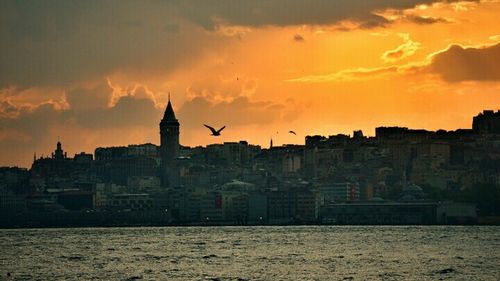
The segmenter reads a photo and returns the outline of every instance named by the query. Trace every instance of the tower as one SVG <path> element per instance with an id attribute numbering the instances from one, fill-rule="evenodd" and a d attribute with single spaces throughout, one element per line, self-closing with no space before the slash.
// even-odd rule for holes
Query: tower
<path id="1" fill-rule="evenodd" d="M 52 158 L 57 159 L 62 159 L 66 158 L 66 155 L 62 149 L 62 145 L 60 141 L 58 141 L 56 146 L 56 150 L 52 154 Z"/>
<path id="2" fill-rule="evenodd" d="M 160 128 L 160 146 L 161 168 L 161 173 L 162 183 L 164 186 L 169 184 L 169 180 L 171 177 L 169 176 L 174 168 L 174 159 L 178 157 L 179 153 L 179 123 L 175 116 L 173 108 L 170 101 L 170 93 L 169 95 L 168 102 L 163 118 L 159 124 Z"/>

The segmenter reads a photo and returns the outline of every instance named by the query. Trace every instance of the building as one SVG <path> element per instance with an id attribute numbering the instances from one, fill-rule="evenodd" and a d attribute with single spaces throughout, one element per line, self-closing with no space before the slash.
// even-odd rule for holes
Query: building
<path id="1" fill-rule="evenodd" d="M 331 224 L 466 224 L 478 222 L 474 204 L 463 203 L 418 201 L 410 202 L 397 202 L 385 201 L 378 198 L 373 200 L 361 202 L 351 203 L 332 204 L 323 206 L 320 213 L 322 223 Z"/>
<path id="2" fill-rule="evenodd" d="M 382 200 L 373 200 L 365 202 L 349 203 L 331 204 L 323 206 L 320 213 L 322 223 L 331 224 L 432 224 L 436 223 L 436 204 L 431 202 L 418 202 L 412 203 L 390 202 L 386 202 Z"/>
<path id="3" fill-rule="evenodd" d="M 8 215 L 14 213 L 22 212 L 26 210 L 26 201 L 24 197 L 24 196 L 16 194 L 10 190 L 5 190 L 7 189 L 0 188 L 0 214 L 3 214 Z"/>
<path id="4" fill-rule="evenodd" d="M 359 200 L 360 191 L 358 182 L 332 182 L 330 183 L 325 183 L 318 186 L 318 190 L 320 195 L 320 204 L 329 204 L 335 202 L 340 202 L 355 201 Z"/>
<path id="5" fill-rule="evenodd" d="M 37 159 L 35 155 L 30 172 L 30 184 L 35 190 L 42 191 L 47 188 L 57 188 L 62 189 L 79 188 L 85 186 L 89 189 L 91 189 L 96 176 L 94 168 L 93 154 L 88 154 L 83 152 L 75 155 L 74 158 L 67 157 L 67 153 L 63 151 L 61 142 L 57 142 L 56 149 L 51 155 L 51 157 L 41 157 Z"/>
<path id="6" fill-rule="evenodd" d="M 161 168 L 161 177 L 163 186 L 167 186 L 176 181 L 173 179 L 174 171 L 174 161 L 179 155 L 179 129 L 180 125 L 175 116 L 175 114 L 169 97 L 168 103 L 163 118 L 159 124 L 160 128 L 160 146 Z"/>
<path id="7" fill-rule="evenodd" d="M 473 131 L 478 134 L 500 134 L 500 109 L 495 112 L 492 110 L 485 110 L 473 118 Z"/>

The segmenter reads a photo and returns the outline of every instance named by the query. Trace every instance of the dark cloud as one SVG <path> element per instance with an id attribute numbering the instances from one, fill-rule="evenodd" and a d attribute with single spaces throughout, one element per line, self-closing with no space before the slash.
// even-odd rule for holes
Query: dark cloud
<path id="1" fill-rule="evenodd" d="M 0 116 L 10 116 L 17 113 L 18 112 L 18 108 L 8 100 L 5 100 L 0 102 Z"/>
<path id="2" fill-rule="evenodd" d="M 450 23 L 453 22 L 445 18 L 426 15 L 419 15 L 414 12 L 407 10 L 392 10 L 391 8 L 387 17 L 392 19 L 388 23 L 404 22 L 408 22 L 420 25 L 428 25 L 440 23 Z M 454 2 L 452 1 L 446 1 L 449 2 Z M 470 0 L 473 1 L 475 0 Z"/>
<path id="3" fill-rule="evenodd" d="M 293 40 L 297 42 L 303 42 L 305 41 L 304 37 L 299 34 L 295 34 L 297 35 L 294 35 Z"/>
<path id="4" fill-rule="evenodd" d="M 181 27 L 177 24 L 166 24 L 164 27 L 164 31 L 168 32 L 175 33 L 179 32 L 180 28 Z"/>
<path id="5" fill-rule="evenodd" d="M 380 27 L 385 27 L 391 23 L 391 21 L 381 16 L 370 14 L 372 15 L 368 15 L 359 22 L 358 28 L 365 29 L 370 29 Z"/>
<path id="6" fill-rule="evenodd" d="M 368 1 L 358 0 L 347 1 L 319 0 L 308 1 L 296 0 L 277 0 L 273 1 L 261 0 L 251 1 L 237 0 L 207 0 L 205 1 L 181 1 L 179 5 L 180 12 L 186 17 L 209 30 L 214 30 L 215 26 L 221 22 L 234 25 L 251 26 L 262 26 L 271 25 L 280 26 L 310 24 L 320 25 L 337 23 L 343 20 L 352 20 L 360 23 L 362 28 L 369 28 L 386 24 L 388 20 L 374 14 L 375 11 L 387 9 L 401 9 L 412 8 L 419 4 L 427 4 L 440 1 L 432 0 L 372 0 Z"/>
<path id="7" fill-rule="evenodd" d="M 141 86 L 128 91 L 127 95 L 119 97 L 113 106 L 108 106 L 112 97 L 112 90 L 106 83 L 102 83 L 92 88 L 78 88 L 66 93 L 66 100 L 69 105 L 69 109 L 65 111 L 66 118 L 71 119 L 80 127 L 97 129 L 108 128 L 123 128 L 137 126 L 151 126 L 160 120 L 161 116 L 161 109 L 157 109 L 153 100 L 148 95 L 145 88 Z"/>
<path id="8" fill-rule="evenodd" d="M 432 63 L 425 69 L 428 71 L 440 75 L 442 79 L 449 82 L 472 81 L 500 81 L 500 69 L 499 65 L 500 59 L 500 43 L 492 46 L 480 48 L 465 48 L 459 45 L 453 45 L 448 49 L 433 56 Z"/>
<path id="9" fill-rule="evenodd" d="M 26 1 L 0 1 L 0 88 L 11 86 L 25 87 L 42 86 L 66 86 L 78 82 L 99 79 L 118 70 L 143 74 L 167 73 L 180 65 L 187 68 L 207 49 L 224 44 L 223 39 L 213 40 L 213 35 L 177 16 L 174 3 L 159 1 L 138 2 L 134 1 Z M 180 24 L 184 24 L 183 32 L 179 32 Z"/>
<path id="10" fill-rule="evenodd" d="M 43 137 L 52 126 L 63 123 L 68 121 L 68 117 L 67 112 L 56 110 L 53 104 L 49 103 L 44 103 L 34 108 L 24 107 L 14 109 L 18 112 L 18 115 L 14 117 L 4 116 L 0 117 L 0 126 L 1 130 L 11 131 L 15 131 L 20 134 L 29 136 L 30 141 L 43 139 Z M 16 133 L 11 136 L 4 136 L 4 140 L 11 141 L 10 137 L 16 137 Z"/>
<path id="11" fill-rule="evenodd" d="M 451 23 L 447 19 L 439 17 L 424 16 L 412 15 L 408 15 L 404 17 L 404 20 L 421 25 L 426 25 L 440 23 Z"/>
<path id="12" fill-rule="evenodd" d="M 356 22 L 360 28 L 370 28 L 388 25 L 388 20 L 373 13 L 385 9 L 401 9 L 413 7 L 417 4 L 430 3 L 434 0 L 371 0 L 343 1 L 319 0 L 313 1 L 291 0 L 267 0 L 245 1 L 241 0 L 169 1 L 72 1 L 56 0 L 38 1 L 34 0 L 18 1 L 0 1 L 0 88 L 11 86 L 25 87 L 42 86 L 67 86 L 77 82 L 98 79 L 117 71 L 126 71 L 143 75 L 166 73 L 179 67 L 187 68 L 208 50 L 215 47 L 223 47 L 229 38 L 205 31 L 216 31 L 221 24 L 248 26 L 281 26 L 307 24 L 317 25 L 338 23 L 345 20 Z"/>
<path id="13" fill-rule="evenodd" d="M 161 110 L 156 109 L 152 100 L 143 98 L 136 98 L 132 96 L 124 96 L 119 99 L 115 106 L 105 109 L 97 109 L 86 112 L 81 112 L 74 114 L 78 124 L 86 128 L 94 128 L 98 129 L 105 128 L 124 128 L 138 126 L 144 126 L 148 127 L 153 126 L 161 120 Z"/>
<path id="14" fill-rule="evenodd" d="M 103 93 L 103 87 L 98 87 L 88 90 L 77 89 L 67 94 L 68 98 L 69 108 L 62 109 L 58 109 L 56 105 L 52 103 L 46 103 L 33 107 L 17 107 L 7 102 L 0 103 L 0 129 L 7 131 L 16 131 L 23 135 L 30 136 L 30 139 L 38 141 L 45 138 L 48 131 L 57 126 L 69 124 L 78 128 L 106 129 L 117 128 L 124 128 L 138 126 L 148 127 L 153 126 L 160 120 L 162 110 L 155 107 L 154 103 L 151 99 L 132 96 L 126 96 L 120 97 L 115 105 L 111 107 L 106 107 L 104 103 L 105 99 L 99 100 Z M 15 116 L 4 114 L 10 112 L 17 112 Z M 91 102 L 93 97 L 96 102 Z M 9 138 L 8 134 L 4 138 Z M 11 135 L 15 137 L 16 133 Z"/>
<path id="15" fill-rule="evenodd" d="M 287 109 L 284 105 L 267 101 L 252 101 L 247 97 L 241 96 L 230 101 L 214 102 L 202 97 L 196 97 L 184 104 L 177 113 L 182 122 L 182 126 L 188 128 L 195 128 L 204 123 L 214 124 L 216 126 L 220 125 L 237 126 L 244 125 L 267 124 L 283 119 L 287 114 Z M 300 113 L 296 112 L 295 117 Z"/>
<path id="16" fill-rule="evenodd" d="M 90 110 L 99 109 L 103 109 L 107 107 L 110 101 L 112 96 L 112 92 L 108 85 L 101 83 L 97 86 L 89 89 L 79 88 L 74 89 L 66 92 L 66 99 L 70 106 L 73 111 L 80 112 L 84 112 Z"/>

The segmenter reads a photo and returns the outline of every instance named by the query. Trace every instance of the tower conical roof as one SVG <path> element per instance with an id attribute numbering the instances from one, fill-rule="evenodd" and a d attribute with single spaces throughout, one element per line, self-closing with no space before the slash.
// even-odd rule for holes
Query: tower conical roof
<path id="1" fill-rule="evenodd" d="M 162 121 L 177 121 L 172 105 L 170 101 L 170 94 L 169 96 L 168 103 Z"/>

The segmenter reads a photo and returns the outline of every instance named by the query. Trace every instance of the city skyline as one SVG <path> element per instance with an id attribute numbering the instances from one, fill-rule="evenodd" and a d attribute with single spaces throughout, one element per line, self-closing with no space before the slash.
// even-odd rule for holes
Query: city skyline
<path id="1" fill-rule="evenodd" d="M 29 167 L 35 152 L 39 154 L 51 151 L 56 140 L 61 139 L 69 153 L 92 152 L 97 147 L 117 146 L 141 143 L 159 144 L 156 122 L 161 119 L 169 91 L 178 118 L 184 124 L 180 134 L 180 143 L 187 146 L 206 145 L 214 141 L 202 125 L 206 122 L 216 127 L 227 126 L 218 142 L 243 140 L 266 147 L 272 137 L 274 144 L 303 144 L 305 135 L 351 134 L 353 130 L 363 130 L 365 135 L 373 136 L 377 126 L 399 126 L 426 130 L 470 128 L 472 116 L 486 109 L 498 110 L 500 102 L 499 68 L 494 63 L 500 59 L 500 37 L 496 15 L 500 10 L 500 2 L 488 0 L 475 2 L 411 1 L 379 1 L 367 4 L 324 2 L 307 3 L 293 2 L 284 10 L 281 2 L 264 2 L 166 3 L 153 1 L 137 6 L 133 2 L 85 3 L 72 2 L 30 3 L 1 2 L 3 23 L 0 28 L 2 65 L 0 71 L 0 165 Z M 298 135 L 288 134 L 289 129 Z"/>
<path id="2" fill-rule="evenodd" d="M 169 99 L 164 114 L 164 116 L 160 122 L 160 124 L 164 122 L 163 120 L 171 119 L 176 123 L 178 134 L 180 135 L 179 129 L 181 126 L 180 122 L 175 118 L 175 114 L 172 105 Z M 32 160 L 55 157 L 55 153 L 61 149 L 61 141 L 58 139 L 56 146 L 56 152 L 52 152 L 52 154 L 46 153 L 38 154 L 35 152 Z M 156 145 L 159 150 L 162 142 L 162 131 L 160 128 L 160 134 L 156 143 L 148 143 L 126 144 L 120 146 L 134 146 L 147 145 L 151 144 Z M 410 128 L 398 126 L 379 126 L 373 129 L 396 128 L 414 130 L 418 131 L 422 130 L 430 132 L 436 132 L 444 129 L 439 129 L 435 131 L 418 128 Z M 347 134 L 345 136 L 356 138 L 356 133 L 361 133 L 361 137 L 375 137 L 375 134 L 366 136 L 362 130 L 353 130 L 351 134 Z M 346 134 L 331 134 L 327 135 L 304 135 L 304 142 L 298 145 L 304 145 L 309 137 L 326 137 L 338 135 L 344 135 Z M 91 151 L 69 152 L 74 155 L 88 153 L 93 154 L 98 149 L 107 148 L 102 146 L 98 146 Z M 248 142 L 245 140 L 229 140 L 231 141 L 212 142 L 205 146 L 229 143 L 235 143 L 243 141 Z M 260 146 L 264 149 L 267 147 L 278 146 L 297 145 L 295 144 L 288 144 L 284 143 L 279 145 L 275 144 L 272 137 L 268 146 Z M 476 115 L 478 116 L 484 115 L 487 112 L 495 113 L 498 115 L 499 110 L 496 111 L 492 110 L 484 110 Z M 472 120 L 470 128 L 459 128 L 456 130 L 450 130 L 450 132 L 462 130 L 473 130 L 473 122 Z M 173 138 L 167 134 L 163 139 L 165 140 Z M 176 157 L 180 155 L 178 151 L 174 153 L 170 153 Z M 175 141 L 171 145 L 173 150 L 175 150 Z M 177 140 L 179 146 L 184 145 L 178 140 Z M 118 147 L 121 145 L 112 146 L 109 148 Z M 195 145 L 191 147 L 203 146 L 201 145 Z M 66 150 L 64 157 L 67 157 L 67 152 Z M 171 156 L 166 158 L 172 158 Z M 53 148 L 52 146 L 49 150 Z M 178 135 L 177 139 L 179 139 Z"/>
<path id="3" fill-rule="evenodd" d="M 431 131 L 401 127 L 376 127 L 376 137 L 367 137 L 359 130 L 352 135 L 306 136 L 304 145 L 273 146 L 272 140 L 268 150 L 242 141 L 193 147 L 181 146 L 178 133 L 183 130 L 169 98 L 163 117 L 159 123 L 160 146 L 149 143 L 115 147 L 97 147 L 93 154 L 81 152 L 70 157 L 59 140 L 50 156 L 34 157 L 31 168 L 1 167 L 0 174 L 2 189 L 5 193 L 2 202 L 2 212 L 24 214 L 17 219 L 7 216 L 3 217 L 3 224 L 29 221 L 30 212 L 43 214 L 39 222 L 46 225 L 130 223 L 137 219 L 134 215 L 117 218 L 112 215 L 116 212 L 153 212 L 140 223 L 163 224 L 198 224 L 327 223 L 392 223 L 397 224 L 478 223 L 477 211 L 483 216 L 498 213 L 496 188 L 498 180 L 498 138 L 500 134 L 500 111 L 485 110 L 472 118 L 472 128 L 452 131 Z M 67 221 L 73 214 L 51 222 L 47 212 L 74 212 L 80 219 Z"/>

